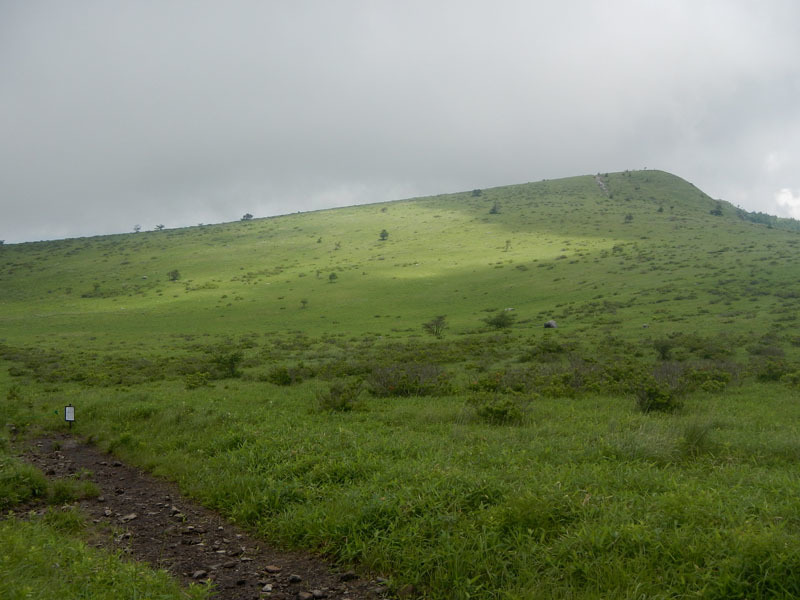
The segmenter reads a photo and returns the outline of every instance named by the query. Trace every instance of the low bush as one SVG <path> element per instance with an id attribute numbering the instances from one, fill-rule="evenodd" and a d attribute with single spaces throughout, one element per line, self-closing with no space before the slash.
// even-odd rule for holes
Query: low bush
<path id="1" fill-rule="evenodd" d="M 520 362 L 542 361 L 547 362 L 560 360 L 570 349 L 569 345 L 561 342 L 551 336 L 547 336 L 537 342 L 524 353 L 520 358 Z"/>
<path id="2" fill-rule="evenodd" d="M 317 392 L 316 397 L 318 409 L 324 412 L 347 412 L 353 409 L 363 390 L 363 386 L 361 382 L 357 381 L 333 381 L 326 390 Z"/>
<path id="3" fill-rule="evenodd" d="M 289 367 L 285 366 L 280 366 L 272 368 L 266 375 L 265 380 L 276 385 L 283 386 L 287 386 L 299 383 L 314 376 L 314 371 L 301 363 L 296 366 Z"/>
<path id="4" fill-rule="evenodd" d="M 238 368 L 244 357 L 242 350 L 223 349 L 211 349 L 210 354 L 211 369 L 209 371 L 215 379 L 236 378 L 240 375 Z"/>
<path id="5" fill-rule="evenodd" d="M 731 382 L 736 365 L 733 363 L 726 364 L 717 362 L 718 363 L 698 363 L 688 366 L 682 375 L 682 379 L 688 391 L 700 390 L 711 393 L 715 393 L 723 391 L 728 385 Z"/>
<path id="6" fill-rule="evenodd" d="M 372 367 L 367 361 L 349 358 L 334 360 L 329 362 L 320 367 L 317 372 L 318 377 L 331 380 L 343 377 L 366 377 L 371 373 Z"/>
<path id="7" fill-rule="evenodd" d="M 516 319 L 516 315 L 504 310 L 492 316 L 482 319 L 484 323 L 485 323 L 490 327 L 497 330 L 510 328 L 514 323 Z"/>
<path id="8" fill-rule="evenodd" d="M 687 391 L 682 369 L 674 363 L 666 363 L 654 368 L 652 374 L 645 376 L 635 384 L 633 389 L 637 408 L 644 413 L 655 412 L 671 412 L 682 407 L 682 401 Z"/>
<path id="9" fill-rule="evenodd" d="M 367 381 L 368 389 L 373 396 L 384 397 L 427 396 L 446 395 L 454 391 L 449 375 L 438 365 L 409 363 L 410 364 L 394 363 L 389 365 L 374 367 Z"/>
<path id="10" fill-rule="evenodd" d="M 467 400 L 467 406 L 472 409 L 477 417 L 484 422 L 495 425 L 512 424 L 519 424 L 523 422 L 528 406 L 528 400 L 515 396 L 483 392 L 479 392 L 471 395 Z"/>
<path id="11" fill-rule="evenodd" d="M 786 384 L 792 387 L 800 387 L 800 370 L 796 370 L 785 374 L 781 377 L 781 382 Z"/>
<path id="12" fill-rule="evenodd" d="M 751 370 L 759 382 L 775 382 L 780 381 L 786 376 L 790 376 L 796 369 L 789 364 L 785 359 L 778 357 L 769 357 L 756 360 L 751 367 Z"/>
<path id="13" fill-rule="evenodd" d="M 208 386 L 211 384 L 211 374 L 206 371 L 189 373 L 184 376 L 184 383 L 187 390 Z"/>

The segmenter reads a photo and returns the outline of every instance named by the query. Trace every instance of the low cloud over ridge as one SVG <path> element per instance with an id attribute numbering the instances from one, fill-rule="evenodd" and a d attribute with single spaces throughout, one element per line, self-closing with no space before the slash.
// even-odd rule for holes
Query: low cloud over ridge
<path id="1" fill-rule="evenodd" d="M 795 141 L 800 135 L 800 38 L 796 34 L 800 5 L 790 1 L 616 2 L 497 2 L 386 3 L 382 2 L 292 3 L 96 2 L 0 3 L 0 207 L 3 216 L 0 234 L 7 242 L 132 230 L 133 224 L 175 226 L 235 219 L 247 212 L 260 216 L 597 172 L 651 167 L 675 172 L 710 194 L 751 210 L 797 214 L 784 190 L 800 190 L 800 158 Z"/>

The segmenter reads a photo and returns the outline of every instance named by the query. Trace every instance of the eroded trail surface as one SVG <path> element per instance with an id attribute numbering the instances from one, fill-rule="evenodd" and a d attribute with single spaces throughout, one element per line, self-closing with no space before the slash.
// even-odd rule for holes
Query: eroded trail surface
<path id="1" fill-rule="evenodd" d="M 133 558 L 167 570 L 187 584 L 191 582 L 214 582 L 217 598 L 228 600 L 311 600 L 315 598 L 362 600 L 384 598 L 383 580 L 364 581 L 351 572 L 336 572 L 318 558 L 300 553 L 289 553 L 271 549 L 263 542 L 251 537 L 213 512 L 183 497 L 175 486 L 129 466 L 91 446 L 69 437 L 35 440 L 29 446 L 25 458 L 50 477 L 65 477 L 87 470 L 100 490 L 100 497 L 79 501 L 79 505 L 103 534 L 94 539 L 96 545 L 121 549 Z"/>

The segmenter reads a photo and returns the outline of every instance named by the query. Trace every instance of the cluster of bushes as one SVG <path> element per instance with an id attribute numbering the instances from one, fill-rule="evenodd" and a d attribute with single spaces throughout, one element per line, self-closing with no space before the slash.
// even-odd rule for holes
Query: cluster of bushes
<path id="1" fill-rule="evenodd" d="M 787 359 L 779 337 L 770 333 L 758 338 L 705 337 L 691 333 L 678 333 L 636 344 L 608 335 L 593 347 L 560 333 L 534 337 L 528 341 L 508 334 L 468 335 L 455 340 L 435 341 L 414 339 L 381 343 L 376 335 L 346 340 L 342 336 L 314 341 L 298 331 L 257 348 L 255 335 L 211 345 L 195 344 L 185 347 L 189 351 L 165 357 L 65 352 L 35 348 L 16 348 L 0 344 L 0 358 L 13 362 L 9 374 L 46 383 L 77 382 L 87 386 L 126 385 L 182 377 L 188 389 L 202 388 L 218 380 L 241 377 L 287 387 L 312 379 L 331 382 L 316 400 L 324 410 L 349 410 L 363 391 L 375 397 L 441 396 L 467 389 L 469 406 L 478 417 L 489 422 L 515 422 L 533 397 L 569 398 L 591 393 L 632 396 L 643 412 L 675 410 L 686 394 L 696 391 L 718 393 L 745 375 L 758 381 L 800 386 L 800 367 Z M 460 364 L 475 375 L 464 386 L 443 365 Z M 733 349 L 745 344 L 750 363 L 737 363 L 732 360 Z M 249 370 L 266 362 L 273 364 L 265 373 Z M 285 362 L 304 355 L 312 364 Z"/>
<path id="2" fill-rule="evenodd" d="M 266 374 L 259 377 L 259 380 L 264 381 L 281 386 L 288 386 L 300 383 L 303 381 L 314 377 L 316 373 L 313 368 L 307 366 L 301 362 L 295 366 L 277 366 L 269 370 Z"/>
<path id="3" fill-rule="evenodd" d="M 378 397 L 432 396 L 439 396 L 453 393 L 454 389 L 450 377 L 445 370 L 435 364 L 419 363 L 393 363 L 387 365 L 377 366 L 373 369 L 367 380 L 367 385 L 371 394 Z"/>
<path id="4" fill-rule="evenodd" d="M 730 358 L 737 343 L 723 336 L 717 337 L 705 337 L 691 333 L 677 333 L 653 340 L 653 346 L 659 360 L 673 360 L 682 361 L 694 359 L 711 360 L 722 360 Z"/>

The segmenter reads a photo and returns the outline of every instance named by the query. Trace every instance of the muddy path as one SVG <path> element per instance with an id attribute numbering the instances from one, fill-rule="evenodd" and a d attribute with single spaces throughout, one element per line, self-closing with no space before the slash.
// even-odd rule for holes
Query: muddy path
<path id="1" fill-rule="evenodd" d="M 227 600 L 311 600 L 317 598 L 371 600 L 386 597 L 384 581 L 379 579 L 369 581 L 358 578 L 355 573 L 337 571 L 315 556 L 276 550 L 226 521 L 219 515 L 182 496 L 176 486 L 122 463 L 113 457 L 72 437 L 55 436 L 30 442 L 25 447 L 24 458 L 52 478 L 67 477 L 77 473 L 90 472 L 89 478 L 99 487 L 100 494 L 97 498 L 82 500 L 76 503 L 93 523 L 93 529 L 99 533 L 91 540 L 95 545 L 123 551 L 132 558 L 167 570 L 186 584 L 214 582 L 217 598 Z"/>

